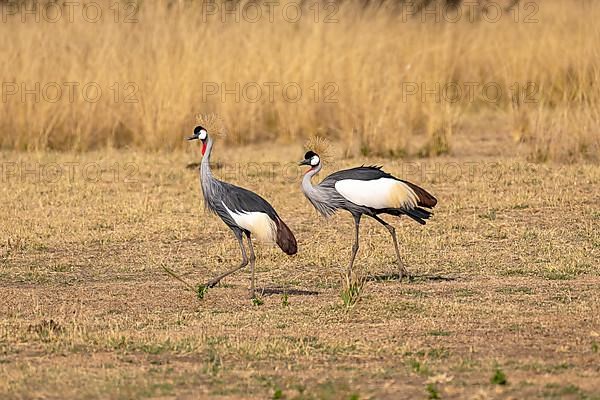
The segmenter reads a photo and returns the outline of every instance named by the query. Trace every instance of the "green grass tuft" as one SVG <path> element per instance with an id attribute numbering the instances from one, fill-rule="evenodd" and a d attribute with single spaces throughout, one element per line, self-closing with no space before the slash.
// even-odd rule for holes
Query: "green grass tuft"
<path id="1" fill-rule="evenodd" d="M 349 273 L 345 278 L 345 283 L 340 295 L 342 299 L 343 303 L 346 308 L 350 308 L 354 307 L 361 297 L 366 280 L 365 278 L 352 277 Z"/>
<path id="2" fill-rule="evenodd" d="M 281 302 L 283 307 L 288 307 L 290 303 L 289 302 L 289 297 L 287 292 L 284 292 L 282 296 L 282 300 Z"/>
<path id="3" fill-rule="evenodd" d="M 437 387 L 432 383 L 431 383 L 426 386 L 426 390 L 428 394 L 428 399 L 433 400 L 440 399 L 439 393 Z"/>
<path id="4" fill-rule="evenodd" d="M 491 379 L 491 383 L 497 385 L 505 385 L 508 383 L 506 375 L 501 369 L 497 368 L 496 368 L 494 373 Z"/>
<path id="5" fill-rule="evenodd" d="M 196 297 L 200 300 L 202 300 L 207 292 L 209 288 L 206 285 L 202 284 L 198 284 L 195 289 L 196 295 Z"/>
<path id="6" fill-rule="evenodd" d="M 257 297 L 253 297 L 252 300 L 252 304 L 255 306 L 260 306 L 264 304 L 264 300 L 261 299 L 263 298 Z"/>

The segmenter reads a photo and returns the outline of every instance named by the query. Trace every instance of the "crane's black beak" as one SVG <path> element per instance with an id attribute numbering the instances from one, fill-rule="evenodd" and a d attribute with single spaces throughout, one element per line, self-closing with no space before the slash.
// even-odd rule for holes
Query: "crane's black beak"
<path id="1" fill-rule="evenodd" d="M 195 140 L 199 139 L 199 135 L 198 134 L 194 134 L 194 135 L 186 139 L 189 141 Z"/>
<path id="2" fill-rule="evenodd" d="M 306 159 L 303 160 L 298 163 L 299 166 L 306 165 L 310 165 L 310 160 Z"/>

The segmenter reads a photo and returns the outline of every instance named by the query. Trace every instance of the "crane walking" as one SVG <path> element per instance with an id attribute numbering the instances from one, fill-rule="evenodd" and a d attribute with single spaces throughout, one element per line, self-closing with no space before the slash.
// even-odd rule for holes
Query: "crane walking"
<path id="1" fill-rule="evenodd" d="M 355 222 L 355 237 L 348 272 L 351 272 L 359 246 L 359 228 L 361 217 L 367 215 L 386 227 L 392 237 L 399 266 L 399 279 L 409 275 L 401 259 L 395 228 L 379 217 L 379 213 L 397 216 L 406 215 L 421 224 L 425 224 L 427 219 L 432 215 L 431 209 L 437 204 L 437 199 L 423 189 L 409 182 L 401 180 L 383 171 L 381 167 L 371 166 L 363 166 L 335 172 L 326 177 L 320 184 L 313 186 L 311 178 L 322 170 L 322 163 L 320 158 L 314 151 L 308 151 L 299 164 L 311 166 L 302 179 L 302 188 L 306 197 L 319 213 L 326 217 L 333 215 L 339 209 L 348 210 L 352 215 Z"/>
<path id="2" fill-rule="evenodd" d="M 255 256 L 251 239 L 251 235 L 264 242 L 275 243 L 288 255 L 294 255 L 297 251 L 297 242 L 292 232 L 269 203 L 258 195 L 246 189 L 218 180 L 212 175 L 209 162 L 213 143 L 211 136 L 203 126 L 196 126 L 193 135 L 188 140 L 200 140 L 202 144 L 202 159 L 200 165 L 200 181 L 206 208 L 219 216 L 232 231 L 238 241 L 241 250 L 242 258 L 240 265 L 207 282 L 205 287 L 214 287 L 225 277 L 241 269 L 250 263 L 251 271 L 251 283 L 250 294 L 253 299 L 255 295 L 255 282 L 254 278 Z M 243 239 L 244 234 L 247 239 L 249 251 L 249 257 L 247 256 Z"/>

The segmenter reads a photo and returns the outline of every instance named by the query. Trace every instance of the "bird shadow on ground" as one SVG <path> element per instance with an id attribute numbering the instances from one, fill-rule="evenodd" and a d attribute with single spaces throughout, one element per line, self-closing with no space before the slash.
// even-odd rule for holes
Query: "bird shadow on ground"
<path id="1" fill-rule="evenodd" d="M 316 291 L 297 289 L 292 288 L 274 287 L 266 287 L 260 292 L 265 296 L 275 295 L 279 294 L 281 295 L 285 294 L 295 296 L 315 296 L 321 294 Z"/>
<path id="2" fill-rule="evenodd" d="M 455 276 L 431 275 L 412 275 L 408 280 L 409 283 L 418 282 L 423 282 L 446 281 L 454 281 L 459 278 Z M 368 275 L 366 278 L 367 281 L 373 281 L 377 282 L 384 281 L 390 281 L 399 280 L 399 275 L 396 273 L 389 273 L 385 274 L 373 275 Z M 404 277 L 403 280 L 407 280 Z"/>

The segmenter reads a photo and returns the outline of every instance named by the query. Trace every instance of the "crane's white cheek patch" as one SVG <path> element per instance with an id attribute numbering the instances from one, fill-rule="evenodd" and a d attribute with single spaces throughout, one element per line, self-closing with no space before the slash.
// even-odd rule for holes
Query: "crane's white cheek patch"
<path id="1" fill-rule="evenodd" d="M 276 239 L 276 225 L 267 214 L 260 212 L 234 212 L 226 208 L 227 210 L 238 226 L 251 232 L 253 236 L 257 238 L 259 241 L 273 243 Z"/>
<path id="2" fill-rule="evenodd" d="M 355 204 L 376 209 L 393 208 L 412 208 L 416 207 L 417 201 L 417 197 L 412 189 L 402 182 L 388 178 L 382 178 L 368 181 L 347 179 L 336 182 L 335 189 L 344 197 Z"/>

